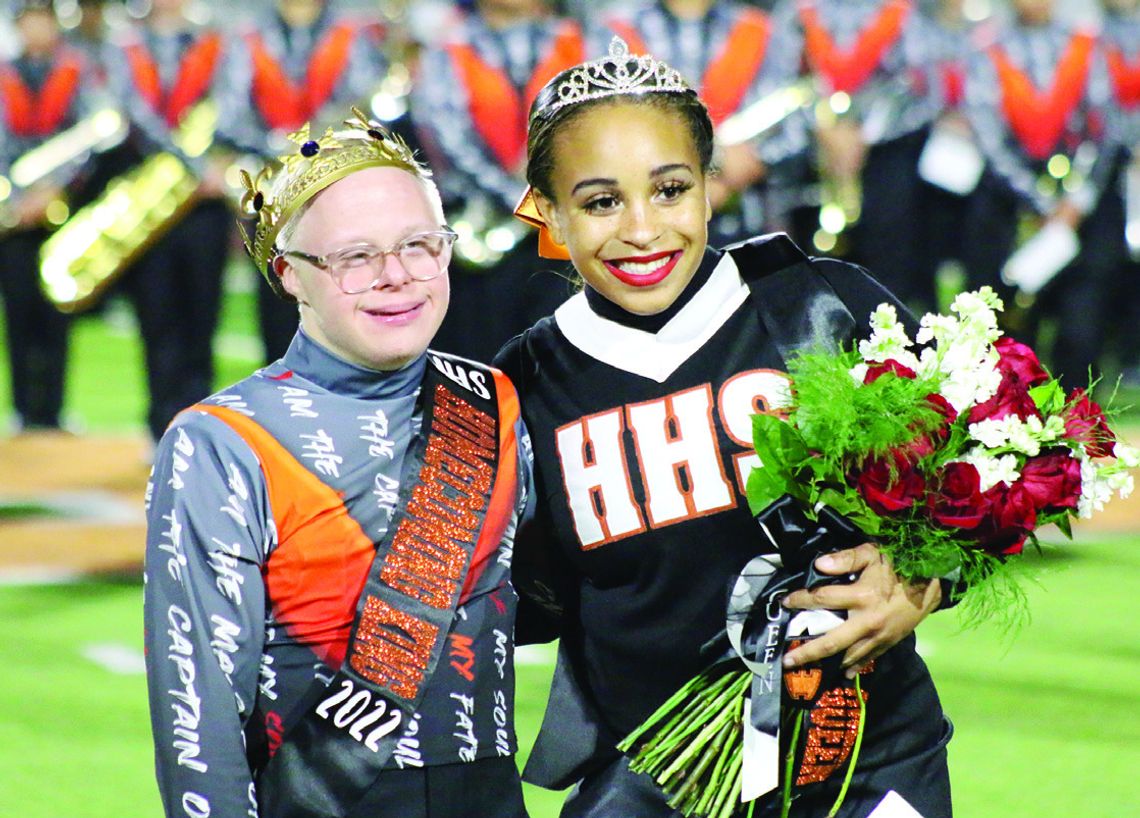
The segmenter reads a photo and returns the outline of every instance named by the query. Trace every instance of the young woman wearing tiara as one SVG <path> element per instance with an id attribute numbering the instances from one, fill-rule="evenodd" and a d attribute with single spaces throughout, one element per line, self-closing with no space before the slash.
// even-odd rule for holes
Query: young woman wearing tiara
<path id="1" fill-rule="evenodd" d="M 555 789 L 575 784 L 561 815 L 618 818 L 678 815 L 648 775 L 633 773 L 615 746 L 710 661 L 704 646 L 724 630 L 726 589 L 756 555 L 773 550 L 748 509 L 743 484 L 756 459 L 751 450 L 751 414 L 778 407 L 786 391 L 785 354 L 813 340 L 847 341 L 879 302 L 898 302 L 862 269 L 833 259 L 809 259 L 782 233 L 761 237 L 727 252 L 707 247 L 707 182 L 713 160 L 712 128 L 705 106 L 674 70 L 648 56 L 635 57 L 616 38 L 609 55 L 560 73 L 538 95 L 529 117 L 528 192 L 519 213 L 541 227 L 547 256 L 569 258 L 584 284 L 582 291 L 503 349 L 495 361 L 517 384 L 534 449 L 541 516 L 519 534 L 515 554 L 516 584 L 552 616 L 544 633 L 537 614 L 520 613 L 519 638 L 560 638 L 559 665 L 544 726 L 530 760 L 527 779 Z M 926 667 L 915 651 L 913 630 L 944 598 L 943 582 L 904 585 L 870 542 L 860 535 L 850 546 L 814 562 L 818 573 L 848 580 L 784 596 L 784 609 L 829 609 L 845 615 L 845 622 L 801 646 L 788 645 L 784 668 L 807 667 L 829 655 L 842 656 L 838 685 L 858 674 L 867 706 L 860 753 L 837 816 L 866 817 L 893 791 L 927 818 L 951 815 L 945 747 L 951 732 Z M 824 816 L 837 800 L 856 728 L 843 725 L 838 734 L 810 730 L 797 752 L 790 816 Z M 780 815 L 782 799 L 774 754 L 760 764 L 767 792 L 733 814 Z"/>

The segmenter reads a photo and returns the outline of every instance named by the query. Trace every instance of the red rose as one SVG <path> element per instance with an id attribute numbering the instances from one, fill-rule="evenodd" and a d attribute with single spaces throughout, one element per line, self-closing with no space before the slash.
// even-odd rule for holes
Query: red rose
<path id="1" fill-rule="evenodd" d="M 989 506 L 980 490 L 980 477 L 975 465 L 967 463 L 955 462 L 947 464 L 941 471 L 936 491 L 929 495 L 927 501 L 932 519 L 942 525 L 964 529 L 975 529 L 989 513 Z"/>
<path id="2" fill-rule="evenodd" d="M 1025 540 L 1036 525 L 1037 511 L 1033 497 L 1020 480 L 1010 486 L 1003 483 L 996 484 L 984 494 L 992 510 L 989 519 L 978 530 L 981 546 L 987 551 L 1004 555 L 1013 555 L 1021 553 Z"/>
<path id="3" fill-rule="evenodd" d="M 1071 455 L 1067 449 L 1050 451 L 1029 459 L 1021 469 L 1021 476 L 1017 483 L 1023 487 L 1032 498 L 1036 509 L 1040 510 L 1047 509 L 1073 508 L 1077 506 L 1081 491 L 1080 462 Z"/>
<path id="4" fill-rule="evenodd" d="M 883 375 L 889 373 L 893 373 L 901 378 L 912 379 L 916 378 L 916 372 L 894 359 L 889 359 L 883 362 L 870 365 L 864 379 L 864 385 L 869 384 L 873 382 Z"/>
<path id="5" fill-rule="evenodd" d="M 881 514 L 891 514 L 911 507 L 925 492 L 925 480 L 915 467 L 914 462 L 900 452 L 896 452 L 886 458 L 881 458 L 870 461 L 862 472 L 857 475 L 856 488 L 873 510 Z"/>
<path id="6" fill-rule="evenodd" d="M 1091 400 L 1084 389 L 1076 389 L 1071 393 L 1065 413 L 1065 428 L 1066 436 L 1081 443 L 1090 457 L 1102 457 L 1114 454 L 1115 436 L 1109 427 L 1102 409 L 1097 403 Z"/>
<path id="7" fill-rule="evenodd" d="M 986 401 L 973 407 L 970 411 L 968 422 L 972 424 L 989 419 L 998 420 L 1013 414 L 1023 420 L 1032 416 L 1041 417 L 1040 412 L 1028 391 L 1029 385 L 1012 371 L 1005 371 L 1000 384 L 995 395 Z"/>
<path id="8" fill-rule="evenodd" d="M 1029 347 L 1007 336 L 1002 336 L 993 345 L 999 354 L 998 368 L 1003 374 L 1012 373 L 1023 383 L 1029 387 L 1036 386 L 1048 380 L 1050 376 L 1040 363 L 1034 351 Z"/>
<path id="9" fill-rule="evenodd" d="M 941 395 L 936 393 L 932 393 L 926 396 L 926 400 L 932 407 L 946 418 L 947 424 L 952 423 L 957 419 L 957 412 L 947 399 Z"/>
<path id="10" fill-rule="evenodd" d="M 931 440 L 941 443 L 948 439 L 950 432 L 950 427 L 957 418 L 957 412 L 954 408 L 941 394 L 932 393 L 926 396 L 927 403 L 944 418 L 941 424 L 929 433 Z"/>

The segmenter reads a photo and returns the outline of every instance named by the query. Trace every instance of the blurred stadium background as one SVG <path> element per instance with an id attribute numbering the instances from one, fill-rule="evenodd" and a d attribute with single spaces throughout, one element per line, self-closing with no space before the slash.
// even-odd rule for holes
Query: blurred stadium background
<path id="1" fill-rule="evenodd" d="M 131 311 L 112 299 L 100 311 L 79 317 L 74 325 L 66 412 L 70 432 L 0 437 L 0 818 L 157 818 L 161 813 L 153 778 L 141 648 L 142 501 L 148 466 L 142 353 Z M 1134 570 L 1140 574 L 1140 499 L 1112 506 L 1095 524 L 1077 527 L 1072 543 L 1051 531 L 1042 553 L 1024 561 L 1037 580 L 1028 585 L 1032 621 L 1015 634 L 1004 634 L 990 626 L 971 628 L 954 613 L 941 614 L 921 626 L 920 643 L 958 732 L 950 746 L 956 813 L 965 818 L 1064 816 L 1140 816 L 1135 770 L 1140 768 L 1140 650 Z M 227 280 L 225 309 L 216 344 L 219 386 L 246 375 L 262 359 L 253 316 L 253 272 L 236 251 Z M 520 650 L 518 703 L 521 744 L 525 754 L 537 730 L 553 660 L 551 645 Z M 561 795 L 531 789 L 526 793 L 534 818 L 555 817 Z M 1089 2 L 1066 0 L 1058 5 L 1069 15 L 1096 17 Z M 1140 415 L 1124 414 L 1125 430 L 1134 443 L 1140 442 Z M 0 363 L 0 406 L 8 407 L 8 375 Z M 0 49 L 8 47 L 7 19 L 0 19 Z"/>

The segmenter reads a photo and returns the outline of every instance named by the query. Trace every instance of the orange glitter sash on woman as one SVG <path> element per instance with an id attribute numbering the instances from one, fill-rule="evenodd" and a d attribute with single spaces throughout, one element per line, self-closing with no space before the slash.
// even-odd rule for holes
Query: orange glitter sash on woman
<path id="1" fill-rule="evenodd" d="M 815 7 L 802 2 L 799 11 L 804 30 L 806 56 L 813 70 L 823 75 L 830 85 L 832 91 L 852 93 L 858 90 L 877 69 L 887 51 L 899 38 L 906 19 L 912 8 L 910 0 L 890 0 L 860 33 L 850 48 L 840 49 L 824 26 Z"/>
<path id="2" fill-rule="evenodd" d="M 52 68 L 38 93 L 33 92 L 24 82 L 13 65 L 6 65 L 0 68 L 0 91 L 6 111 L 6 121 L 12 133 L 20 137 L 44 137 L 53 134 L 59 127 L 70 109 L 78 87 L 82 64 L 76 55 L 66 52 Z"/>
<path id="3" fill-rule="evenodd" d="M 183 54 L 177 77 L 165 100 L 157 66 L 143 43 L 133 43 L 127 47 L 126 52 L 135 86 L 155 111 L 161 114 L 169 127 L 176 127 L 187 109 L 207 92 L 221 51 L 221 36 L 216 33 L 209 33 L 193 42 Z"/>
<path id="4" fill-rule="evenodd" d="M 1140 55 L 1135 62 L 1130 63 L 1119 48 L 1110 46 L 1106 49 L 1108 66 L 1112 80 L 1112 84 L 1117 100 L 1123 107 L 1132 108 L 1140 105 Z"/>
<path id="5" fill-rule="evenodd" d="M 258 33 L 251 33 L 247 38 L 253 63 L 253 94 L 255 105 L 265 123 L 275 130 L 295 130 L 315 115 L 331 96 L 348 63 L 350 48 L 356 32 L 352 26 L 342 22 L 330 29 L 313 51 L 302 84 L 294 83 L 270 53 Z"/>
<path id="6" fill-rule="evenodd" d="M 738 110 L 749 87 L 759 71 L 765 56 L 770 34 L 770 24 L 766 15 L 755 9 L 744 9 L 734 25 L 719 55 L 709 63 L 701 80 L 699 95 L 708 108 L 713 124 L 718 124 Z M 615 20 L 607 24 L 624 39 L 634 54 L 650 54 L 649 50 L 637 30 L 625 21 Z"/>
<path id="7" fill-rule="evenodd" d="M 988 50 L 996 66 L 1002 94 L 1002 108 L 1011 129 L 1031 158 L 1039 161 L 1047 159 L 1059 142 L 1070 116 L 1084 95 L 1094 39 L 1090 34 L 1080 33 L 1073 36 L 1064 54 L 1059 61 L 1052 85 L 1046 92 L 1040 93 L 1026 74 L 1013 64 L 1005 53 L 996 44 Z"/>
<path id="8" fill-rule="evenodd" d="M 564 22 L 557 33 L 548 57 L 536 66 L 524 92 L 521 96 L 504 72 L 486 64 L 469 43 L 451 43 L 447 47 L 457 73 L 468 93 L 470 114 L 475 128 L 502 167 L 512 171 L 520 165 L 525 153 L 528 109 L 543 85 L 561 71 L 583 61 L 584 45 L 579 27 L 571 22 Z"/>

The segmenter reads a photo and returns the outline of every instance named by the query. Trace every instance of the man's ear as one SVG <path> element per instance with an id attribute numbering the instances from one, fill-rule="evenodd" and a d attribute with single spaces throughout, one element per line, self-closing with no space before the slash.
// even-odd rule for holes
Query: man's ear
<path id="1" fill-rule="evenodd" d="M 300 284 L 294 266 L 282 255 L 276 255 L 270 264 L 272 274 L 276 275 L 282 288 L 290 295 L 300 303 L 303 303 L 300 294 Z"/>
<path id="2" fill-rule="evenodd" d="M 558 220 L 558 210 L 553 202 L 537 190 L 532 190 L 535 204 L 546 225 L 552 239 L 559 245 L 565 245 L 563 227 Z"/>

